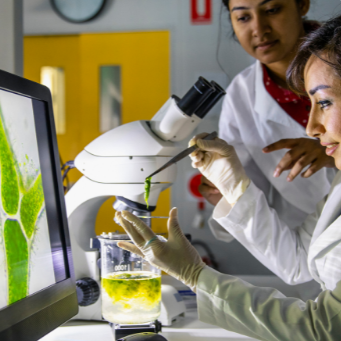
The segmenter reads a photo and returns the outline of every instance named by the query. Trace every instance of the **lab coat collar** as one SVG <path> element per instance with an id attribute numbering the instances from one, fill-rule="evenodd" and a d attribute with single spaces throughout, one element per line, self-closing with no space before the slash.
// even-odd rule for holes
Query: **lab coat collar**
<path id="1" fill-rule="evenodd" d="M 261 63 L 258 61 L 256 61 L 255 70 L 255 111 L 266 121 L 270 120 L 278 123 L 287 127 L 305 132 L 305 128 L 289 116 L 271 96 L 267 91 L 264 85 L 263 78 L 263 71 Z"/>

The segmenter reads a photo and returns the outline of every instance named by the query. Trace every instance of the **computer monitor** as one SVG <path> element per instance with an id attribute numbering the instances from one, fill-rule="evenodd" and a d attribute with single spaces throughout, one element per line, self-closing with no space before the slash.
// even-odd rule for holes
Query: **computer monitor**
<path id="1" fill-rule="evenodd" d="M 50 91 L 44 86 L 0 70 L 0 341 L 14 340 L 27 341 L 37 340 L 78 313 L 78 306 L 73 272 L 69 234 L 60 169 L 59 158 Z"/>

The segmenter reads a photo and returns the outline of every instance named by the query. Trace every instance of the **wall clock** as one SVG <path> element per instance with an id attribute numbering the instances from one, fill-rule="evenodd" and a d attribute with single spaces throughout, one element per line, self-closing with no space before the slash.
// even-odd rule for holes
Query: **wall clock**
<path id="1" fill-rule="evenodd" d="M 95 18 L 103 9 L 107 1 L 108 0 L 50 0 L 53 8 L 57 13 L 61 17 L 66 20 L 75 23 L 80 23 L 89 21 Z"/>

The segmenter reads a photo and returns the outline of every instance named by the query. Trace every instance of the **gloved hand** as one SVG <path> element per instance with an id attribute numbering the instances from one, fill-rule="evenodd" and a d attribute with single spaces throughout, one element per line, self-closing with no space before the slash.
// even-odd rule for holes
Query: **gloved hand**
<path id="1" fill-rule="evenodd" d="M 203 138 L 209 134 L 206 133 L 202 133 L 190 140 L 189 145 L 190 146 L 197 144 L 199 148 L 194 152 L 190 156 L 192 160 L 192 166 L 199 169 L 199 171 L 217 187 L 227 201 L 232 205 L 234 205 L 246 190 L 250 183 L 250 180 L 247 176 L 233 146 L 227 144 L 224 140 L 217 138 L 213 140 L 203 140 Z"/>
<path id="2" fill-rule="evenodd" d="M 147 225 L 134 215 L 128 211 L 116 212 L 116 217 L 122 226 L 133 241 L 135 245 L 128 242 L 121 241 L 117 243 L 118 246 L 133 253 L 137 254 L 146 259 L 149 263 L 181 281 L 195 291 L 198 278 L 201 271 L 205 265 L 197 251 L 190 243 L 184 235 L 178 223 L 177 213 L 177 209 L 173 208 L 170 212 L 170 217 L 168 221 L 168 228 L 169 236 L 168 241 L 164 242 L 160 241 L 155 234 Z"/>
<path id="3" fill-rule="evenodd" d="M 202 196 L 211 204 L 215 206 L 216 206 L 221 199 L 222 195 L 215 185 L 204 176 L 201 177 L 201 182 L 198 188 L 199 191 Z"/>

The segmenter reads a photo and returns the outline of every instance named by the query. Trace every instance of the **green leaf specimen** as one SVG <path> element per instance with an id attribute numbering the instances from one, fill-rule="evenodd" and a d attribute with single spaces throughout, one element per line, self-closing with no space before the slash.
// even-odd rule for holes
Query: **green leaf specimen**
<path id="1" fill-rule="evenodd" d="M 150 192 L 151 182 L 151 177 L 149 177 L 145 179 L 144 186 L 145 191 L 144 194 L 144 199 L 146 203 L 147 207 L 147 209 L 149 208 L 149 204 L 148 201 Z"/>
<path id="2" fill-rule="evenodd" d="M 0 143 L 1 183 L 1 193 L 2 205 L 5 212 L 10 215 L 14 215 L 18 212 L 19 198 L 19 192 L 18 177 L 16 171 L 14 157 L 8 142 L 7 139 L 3 124 L 0 118 Z M 1 107 L 0 109 L 0 115 L 1 113 Z"/>
<path id="3" fill-rule="evenodd" d="M 4 239 L 5 243 L 7 264 L 8 280 L 8 303 L 11 304 L 27 296 L 28 288 L 28 257 L 29 259 L 28 251 L 28 247 L 26 239 L 22 232 L 19 221 L 7 219 L 4 225 Z"/>
<path id="4" fill-rule="evenodd" d="M 33 185 L 29 190 L 23 197 L 21 202 L 20 213 L 21 221 L 24 228 L 26 234 L 29 239 L 31 238 L 33 234 L 35 229 L 35 225 L 41 208 L 44 201 L 44 197 L 42 183 L 41 174 L 39 174 L 35 181 Z"/>
<path id="5" fill-rule="evenodd" d="M 2 112 L 0 106 L 0 151 L 1 201 L 2 207 L 5 214 L 3 229 L 3 236 L 5 248 L 7 271 L 8 295 L 8 305 L 28 296 L 29 268 L 29 256 L 31 245 L 36 228 L 36 224 L 44 203 L 44 196 L 42 184 L 41 174 L 38 175 L 30 189 L 27 191 L 19 186 L 19 176 L 22 181 L 20 170 L 17 174 L 17 163 L 9 142 L 9 138 L 6 133 Z M 20 204 L 20 216 L 17 215 Z M 26 160 L 30 159 L 27 154 Z"/>

